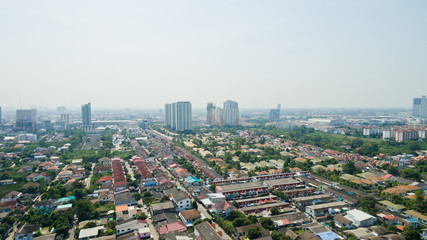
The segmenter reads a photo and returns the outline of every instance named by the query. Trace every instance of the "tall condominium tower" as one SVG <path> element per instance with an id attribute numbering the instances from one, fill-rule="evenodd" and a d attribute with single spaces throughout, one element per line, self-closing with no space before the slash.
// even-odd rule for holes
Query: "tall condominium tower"
<path id="1" fill-rule="evenodd" d="M 87 103 L 87 104 L 82 105 L 81 109 L 82 111 L 82 126 L 86 127 L 91 125 L 91 103 Z"/>
<path id="2" fill-rule="evenodd" d="M 192 126 L 192 110 L 191 103 L 187 101 L 183 101 L 185 102 L 177 102 L 170 104 L 165 104 L 165 121 L 166 125 L 177 131 L 182 131 L 191 130 Z"/>
<path id="3" fill-rule="evenodd" d="M 427 118 L 427 100 L 426 96 L 422 96 L 422 98 L 414 98 L 413 101 L 413 116 L 421 118 Z"/>
<path id="4" fill-rule="evenodd" d="M 214 107 L 216 106 L 212 103 L 208 103 L 207 108 L 207 115 L 208 121 L 206 122 L 210 125 L 221 126 L 235 126 L 239 124 L 239 112 L 238 103 L 234 101 L 228 100 L 224 103 L 224 106 L 222 110 L 220 107 Z"/>
<path id="5" fill-rule="evenodd" d="M 16 112 L 16 129 L 18 129 L 24 131 L 36 131 L 37 110 L 35 109 L 18 109 Z"/>
<path id="6" fill-rule="evenodd" d="M 269 116 L 270 121 L 279 121 L 280 119 L 280 112 L 281 106 L 279 103 L 278 106 L 276 109 L 270 109 Z"/>
<path id="7" fill-rule="evenodd" d="M 222 115 L 223 119 L 223 125 L 226 126 L 234 126 L 239 125 L 239 112 L 238 103 L 234 101 L 228 100 L 225 103 L 224 101 L 224 106 Z"/>
<path id="8" fill-rule="evenodd" d="M 215 105 L 212 103 L 208 103 L 207 106 L 207 124 L 212 125 L 213 125 L 212 112 L 214 108 L 215 110 Z"/>

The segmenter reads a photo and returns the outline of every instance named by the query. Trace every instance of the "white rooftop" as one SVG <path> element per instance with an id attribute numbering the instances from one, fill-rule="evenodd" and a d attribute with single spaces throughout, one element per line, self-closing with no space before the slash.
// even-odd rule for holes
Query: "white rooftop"
<path id="1" fill-rule="evenodd" d="M 367 213 L 357 209 L 354 209 L 347 212 L 347 216 L 357 221 L 363 221 L 368 219 L 375 218 L 375 217 Z"/>
<path id="2" fill-rule="evenodd" d="M 98 235 L 99 230 L 104 230 L 104 228 L 103 226 L 99 226 L 97 227 L 85 229 L 81 229 L 79 235 L 79 239 L 82 238 L 89 238 L 94 237 Z"/>

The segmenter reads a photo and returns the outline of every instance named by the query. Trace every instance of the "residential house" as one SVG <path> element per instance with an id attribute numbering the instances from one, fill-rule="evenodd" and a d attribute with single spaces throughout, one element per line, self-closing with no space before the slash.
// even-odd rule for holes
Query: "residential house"
<path id="1" fill-rule="evenodd" d="M 55 206 L 55 200 L 48 200 L 46 201 L 40 201 L 35 203 L 34 205 L 36 210 L 39 210 L 45 213 L 49 213 L 52 212 Z"/>
<path id="2" fill-rule="evenodd" d="M 27 181 L 32 181 L 34 182 L 40 179 L 44 179 L 44 180 L 48 181 L 48 180 L 47 176 L 46 176 L 41 173 L 33 173 L 29 175 L 26 178 Z"/>
<path id="3" fill-rule="evenodd" d="M 127 233 L 132 232 L 141 228 L 147 228 L 148 226 L 148 225 L 147 221 L 142 220 L 138 220 L 130 219 L 129 220 L 118 223 L 116 227 L 117 235 L 117 236 L 122 235 Z"/>
<path id="4" fill-rule="evenodd" d="M 192 208 L 192 203 L 191 199 L 185 192 L 181 191 L 177 191 L 173 193 L 172 194 L 172 199 L 171 199 L 175 206 L 175 210 L 179 212 L 184 210 L 188 210 Z"/>
<path id="5" fill-rule="evenodd" d="M 114 195 L 107 191 L 105 191 L 99 194 L 98 201 L 102 203 L 106 202 L 110 202 L 114 200 Z"/>
<path id="6" fill-rule="evenodd" d="M 98 226 L 96 227 L 84 229 L 81 229 L 79 235 L 78 239 L 81 240 L 88 240 L 96 237 L 101 233 L 103 232 L 105 228 L 102 226 Z"/>
<path id="7" fill-rule="evenodd" d="M 31 224 L 25 223 L 18 231 L 15 235 L 15 240 L 33 240 L 33 234 L 38 230 L 40 230 L 41 226 L 40 224 Z"/>
<path id="8" fill-rule="evenodd" d="M 222 240 L 222 238 L 215 230 L 209 222 L 205 221 L 199 224 L 194 227 L 194 233 L 196 237 L 196 239 L 201 240 Z"/>
<path id="9" fill-rule="evenodd" d="M 57 176 L 58 179 L 62 181 L 62 180 L 67 181 L 73 174 L 73 172 L 68 170 L 62 170 Z"/>
<path id="10" fill-rule="evenodd" d="M 174 204 L 170 201 L 169 201 L 161 203 L 153 204 L 150 207 L 150 212 L 153 217 L 156 214 L 167 212 L 173 212 L 174 210 Z"/>
<path id="11" fill-rule="evenodd" d="M 7 180 L 2 180 L 0 181 L 0 185 L 8 185 L 13 184 L 13 179 L 5 179 Z"/>
<path id="12" fill-rule="evenodd" d="M 427 216 L 417 211 L 413 210 L 409 210 L 404 213 L 411 218 L 416 220 L 421 223 L 425 225 L 427 225 Z"/>
<path id="13" fill-rule="evenodd" d="M 343 216 L 344 215 L 336 215 L 334 218 L 335 225 L 340 228 L 342 228 L 349 229 L 354 228 L 351 221 Z"/>
<path id="14" fill-rule="evenodd" d="M 187 227 L 189 227 L 193 226 L 195 220 L 203 218 L 202 217 L 201 212 L 196 209 L 193 209 L 189 210 L 181 211 L 179 214 L 179 216 Z"/>
<path id="15" fill-rule="evenodd" d="M 8 202 L 17 201 L 18 199 L 22 194 L 21 192 L 13 191 L 11 191 L 2 198 L 1 201 L 2 204 Z"/>
<path id="16" fill-rule="evenodd" d="M 353 209 L 353 210 L 348 211 L 346 216 L 344 217 L 346 218 L 351 221 L 352 221 L 353 225 L 357 227 L 365 227 L 374 225 L 377 220 L 375 217 L 369 214 L 357 209 Z"/>

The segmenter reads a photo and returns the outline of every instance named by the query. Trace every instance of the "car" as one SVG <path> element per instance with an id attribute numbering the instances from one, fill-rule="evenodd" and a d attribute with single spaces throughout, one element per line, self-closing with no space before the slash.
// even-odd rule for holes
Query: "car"
<path id="1" fill-rule="evenodd" d="M 148 214 L 148 218 L 151 219 L 151 214 Z"/>
<path id="2" fill-rule="evenodd" d="M 147 206 L 145 205 L 142 206 L 144 207 L 142 208 L 147 209 Z"/>

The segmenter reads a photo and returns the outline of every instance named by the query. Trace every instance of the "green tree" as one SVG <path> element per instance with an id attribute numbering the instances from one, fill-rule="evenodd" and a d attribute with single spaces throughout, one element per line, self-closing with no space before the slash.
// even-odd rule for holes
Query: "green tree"
<path id="1" fill-rule="evenodd" d="M 196 200 L 193 200 L 192 205 L 192 209 L 196 209 L 197 211 L 198 207 L 197 202 Z"/>
<path id="2" fill-rule="evenodd" d="M 342 166 L 343 172 L 350 174 L 354 174 L 355 171 L 356 173 L 357 168 L 355 166 L 353 161 L 349 161 Z"/>
<path id="3" fill-rule="evenodd" d="M 270 211 L 272 215 L 278 215 L 279 213 L 279 209 L 278 211 L 277 207 L 271 207 Z"/>
<path id="4" fill-rule="evenodd" d="M 137 215 L 137 219 L 140 220 L 145 220 L 148 216 L 144 213 L 140 213 L 142 214 Z"/>
<path id="5" fill-rule="evenodd" d="M 417 230 L 416 231 L 412 225 L 409 225 L 405 227 L 402 233 L 402 236 L 407 240 L 421 240 L 421 236 L 419 232 Z"/>
<path id="6" fill-rule="evenodd" d="M 388 165 L 386 169 L 386 171 L 390 174 L 395 176 L 399 176 L 399 172 L 398 168 L 392 165 Z"/>
<path id="7" fill-rule="evenodd" d="M 356 138 L 352 140 L 350 144 L 352 149 L 355 149 L 363 145 L 363 140 L 360 139 L 360 138 Z"/>
<path id="8" fill-rule="evenodd" d="M 252 240 L 253 239 L 255 239 L 261 237 L 260 229 L 258 228 L 252 228 L 248 229 L 248 232 L 247 237 Z"/>
<path id="9" fill-rule="evenodd" d="M 369 213 L 370 214 L 375 215 L 376 212 L 375 207 L 376 201 L 373 197 L 369 196 L 365 196 L 367 197 L 362 198 L 361 203 L 361 209 Z"/>
<path id="10" fill-rule="evenodd" d="M 421 150 L 421 146 L 418 142 L 414 141 L 410 141 L 409 143 L 408 141 L 407 148 L 410 149 L 408 150 L 412 152 Z"/>
<path id="11" fill-rule="evenodd" d="M 264 228 L 269 230 L 273 230 L 275 228 L 274 223 L 270 218 L 261 217 L 259 220 L 259 221 Z"/>

